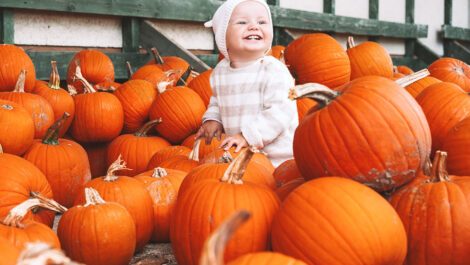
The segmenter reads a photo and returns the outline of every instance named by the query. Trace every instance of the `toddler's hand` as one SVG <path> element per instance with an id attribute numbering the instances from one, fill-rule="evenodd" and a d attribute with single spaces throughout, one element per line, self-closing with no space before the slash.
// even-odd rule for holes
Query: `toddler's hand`
<path id="1" fill-rule="evenodd" d="M 210 144 L 212 140 L 213 137 L 217 137 L 217 138 L 220 142 L 221 138 L 221 135 L 223 131 L 223 127 L 221 123 L 218 122 L 213 120 L 209 120 L 209 121 L 204 122 L 198 131 L 195 136 L 195 140 L 196 139 L 203 137 L 205 138 L 205 142 L 206 144 Z"/>
<path id="2" fill-rule="evenodd" d="M 221 142 L 220 147 L 223 147 L 224 149 L 225 150 L 229 150 L 233 145 L 237 146 L 235 150 L 235 152 L 239 152 L 242 148 L 248 146 L 248 144 L 246 140 L 241 133 L 239 133 L 232 136 L 230 136 L 226 138 Z"/>

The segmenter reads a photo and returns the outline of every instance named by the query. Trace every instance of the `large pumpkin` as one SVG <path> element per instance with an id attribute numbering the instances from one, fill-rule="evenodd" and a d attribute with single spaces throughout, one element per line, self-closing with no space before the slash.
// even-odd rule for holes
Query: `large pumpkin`
<path id="1" fill-rule="evenodd" d="M 181 146 L 175 145 L 177 146 L 168 146 L 161 149 L 155 153 L 149 161 L 147 166 L 147 170 L 152 170 L 152 169 L 160 166 L 162 162 L 174 156 L 183 155 L 188 156 L 191 151 L 191 149 L 185 146 Z"/>
<path id="2" fill-rule="evenodd" d="M 442 81 L 446 82 L 450 82 L 455 84 L 461 87 L 464 91 L 469 92 L 470 90 L 470 66 L 464 62 L 458 59 L 454 58 L 443 57 L 433 62 L 428 68 L 432 76 Z"/>
<path id="3" fill-rule="evenodd" d="M 442 150 L 448 153 L 447 166 L 449 173 L 453 175 L 464 176 L 470 176 L 470 116 L 455 125 L 452 129 L 450 129 L 443 142 Z"/>
<path id="4" fill-rule="evenodd" d="M 340 94 L 318 84 L 311 84 L 295 87 L 299 93 L 310 91 L 312 97 L 316 97 L 320 104 L 324 107 L 305 117 L 296 130 L 294 137 L 294 156 L 298 167 L 302 175 L 307 179 L 311 179 L 326 176 L 341 176 L 353 179 L 363 183 L 380 191 L 388 190 L 402 185 L 414 178 L 417 172 L 423 165 L 430 152 L 431 140 L 429 126 L 421 109 L 414 99 L 401 87 L 389 79 L 377 76 L 368 76 L 351 81 Z M 291 92 L 294 97 L 296 92 Z"/>
<path id="5" fill-rule="evenodd" d="M 27 55 L 23 49 L 17 46 L 9 44 L 0 44 L 0 73 L 2 73 L 0 76 L 0 91 L 12 91 L 15 87 L 16 81 L 17 83 L 18 76 L 23 68 L 27 73 L 25 83 L 25 91 L 29 92 L 33 90 L 35 83 L 36 78 L 35 69 L 31 58 Z"/>
<path id="6" fill-rule="evenodd" d="M 158 51 L 154 46 L 151 50 L 154 58 L 146 64 L 154 64 L 161 68 L 163 71 L 167 71 L 172 70 L 176 71 L 177 76 L 176 79 L 178 85 L 186 85 L 186 81 L 187 81 L 191 74 L 191 68 L 190 64 L 183 59 L 179 57 L 175 56 L 161 56 Z"/>
<path id="7" fill-rule="evenodd" d="M 415 98 L 425 89 L 429 86 L 433 84 L 441 82 L 440 80 L 431 76 L 429 76 L 421 79 L 405 87 L 406 90 Z"/>
<path id="8" fill-rule="evenodd" d="M 3 148 L 3 152 L 21 156 L 29 147 L 33 143 L 35 129 L 34 128 L 34 124 L 30 113 L 23 107 L 21 105 L 11 101 L 4 100 L 0 100 L 0 144 Z"/>
<path id="9" fill-rule="evenodd" d="M 398 215 L 390 204 L 386 200 L 373 190 L 355 181 L 338 177 L 324 177 L 307 182 L 293 191 L 283 202 L 273 221 L 272 230 L 272 245 L 274 251 L 283 253 L 313 265 L 344 265 L 382 265 L 386 264 L 395 265 L 402 264 L 406 255 L 407 243 L 405 229 Z"/>
<path id="10" fill-rule="evenodd" d="M 393 63 L 389 53 L 384 47 L 379 44 L 375 42 L 369 41 L 364 42 L 356 46 L 353 37 L 348 37 L 348 47 L 347 52 L 351 66 L 351 80 L 355 79 L 359 77 L 370 75 L 375 75 L 382 76 L 390 79 L 393 75 Z"/>
<path id="11" fill-rule="evenodd" d="M 208 106 L 210 99 L 212 95 L 212 89 L 210 83 L 210 77 L 212 73 L 212 69 L 210 69 L 200 74 L 188 83 L 188 87 L 192 89 L 200 96 L 204 103 L 206 107 Z"/>
<path id="12" fill-rule="evenodd" d="M 408 254 L 404 265 L 429 265 L 433 264 L 448 265 L 467 264 L 470 259 L 468 248 L 470 244 L 470 231 L 467 226 L 470 218 L 469 198 L 470 190 L 470 176 L 460 176 L 448 175 L 445 168 L 446 153 L 438 151 L 434 158 L 432 169 L 429 175 L 422 173 L 412 182 L 396 192 L 391 199 L 391 203 L 398 213 L 405 227 L 408 237 Z"/>
<path id="13" fill-rule="evenodd" d="M 2 237 L 0 237 L 0 255 L 2 258 L 1 264 L 4 265 L 13 265 L 17 264 L 17 262 L 20 252 L 20 250 L 12 244 L 6 239 Z"/>

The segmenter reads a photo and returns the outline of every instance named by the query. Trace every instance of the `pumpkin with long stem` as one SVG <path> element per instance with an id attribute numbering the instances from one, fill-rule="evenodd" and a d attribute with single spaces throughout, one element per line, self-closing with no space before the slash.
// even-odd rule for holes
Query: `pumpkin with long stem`
<path id="1" fill-rule="evenodd" d="M 153 155 L 149 161 L 147 166 L 147 170 L 152 170 L 152 169 L 160 166 L 162 162 L 172 157 L 180 155 L 188 156 L 190 154 L 191 150 L 191 149 L 185 146 L 175 145 L 177 146 L 169 146 L 165 147 L 158 151 Z"/>
<path id="2" fill-rule="evenodd" d="M 199 156 L 202 160 L 208 154 L 220 148 L 221 147 L 219 147 L 221 143 L 226 136 L 223 132 L 220 136 L 220 141 L 217 137 L 213 137 L 210 143 L 206 143 L 206 142 L 205 138 L 199 138 L 202 139 L 202 140 L 199 146 Z M 180 144 L 183 146 L 187 146 L 185 147 L 191 148 L 193 147 L 195 142 L 198 139 L 195 139 L 195 134 L 193 134 L 189 136 Z"/>
<path id="3" fill-rule="evenodd" d="M 70 117 L 66 111 L 61 118 L 54 125 L 50 127 L 45 137 L 41 140 L 35 140 L 23 157 L 34 164 L 44 173 L 50 184 L 54 195 L 54 199 L 67 207 L 71 207 L 77 194 L 84 184 L 91 179 L 91 175 L 89 162 L 87 154 L 82 146 L 71 140 L 59 138 L 61 129 L 66 121 Z"/>
<path id="4" fill-rule="evenodd" d="M 226 157 L 235 158 L 241 153 L 239 152 L 235 152 L 235 147 L 231 147 L 228 151 L 222 148 L 218 148 L 215 150 L 205 155 L 203 159 L 201 159 L 201 163 L 217 163 L 226 161 Z M 256 152 L 253 156 L 250 161 L 250 163 L 258 164 L 266 169 L 266 171 L 272 174 L 274 172 L 275 168 L 270 160 L 265 153 L 261 152 Z"/>
<path id="5" fill-rule="evenodd" d="M 174 211 L 170 231 L 170 237 L 177 262 L 186 265 L 198 264 L 204 242 L 215 229 L 229 216 L 235 211 L 245 209 L 253 213 L 253 218 L 241 229 L 234 235 L 234 239 L 228 244 L 225 254 L 225 260 L 228 261 L 250 252 L 267 250 L 269 246 L 269 234 L 272 218 L 279 206 L 279 200 L 273 191 L 269 188 L 243 181 L 244 172 L 253 152 L 250 148 L 246 148 L 230 165 L 219 179 L 208 179 L 195 184 L 184 193 L 180 190 Z"/>
<path id="6" fill-rule="evenodd" d="M 143 183 L 144 183 L 153 201 L 154 217 L 154 229 L 152 237 L 152 242 L 169 242 L 170 223 L 171 223 L 170 219 L 176 200 L 180 186 L 187 173 L 179 170 L 161 168 L 160 166 L 152 170 L 146 171 L 134 177 Z"/>
<path id="7" fill-rule="evenodd" d="M 392 195 L 391 203 L 399 215 L 405 227 L 408 237 L 408 254 L 406 260 L 403 264 L 408 265 L 447 264 L 466 264 L 470 259 L 470 253 L 468 249 L 470 242 L 470 231 L 468 227 L 468 221 L 470 217 L 469 201 L 470 187 L 470 179 L 469 175 L 461 176 L 449 175 L 446 170 L 446 160 L 447 156 L 446 152 L 436 151 L 431 171 L 422 173 L 410 183 Z"/>
<path id="8" fill-rule="evenodd" d="M 118 203 L 105 201 L 96 190 L 90 188 L 86 188 L 84 193 L 85 199 L 85 204 L 74 206 L 64 213 L 59 221 L 57 232 L 59 238 L 62 246 L 68 256 L 74 260 L 90 265 L 117 265 L 128 264 L 132 258 L 135 248 L 135 242 L 136 235 L 135 224 L 132 217 L 125 207 Z"/>
<path id="9" fill-rule="evenodd" d="M 85 188 L 92 188 L 99 192 L 102 198 L 106 201 L 119 203 L 126 208 L 131 215 L 135 223 L 135 230 L 136 234 L 135 245 L 136 251 L 141 250 L 151 238 L 153 230 L 153 202 L 143 183 L 129 176 L 118 176 L 114 173 L 120 170 L 127 169 L 124 161 L 119 157 L 108 169 L 106 176 L 95 178 L 85 184 Z M 77 196 L 74 204 L 79 205 L 85 203 L 84 188 Z"/>
<path id="10" fill-rule="evenodd" d="M 2 73 L 0 76 L 0 92 L 5 91 L 10 91 L 14 90 L 18 77 L 18 75 L 22 69 L 26 70 L 27 74 L 25 80 L 25 91 L 31 92 L 34 88 L 36 77 L 35 68 L 31 59 L 25 51 L 21 48 L 15 45 L 7 44 L 2 44 L 0 47 L 0 72 Z"/>
<path id="11" fill-rule="evenodd" d="M 132 75 L 130 79 L 133 80 L 144 80 L 150 82 L 153 86 L 157 86 L 160 81 L 165 77 L 165 72 L 157 65 L 154 64 L 150 65 L 145 65 L 136 70 Z"/>
<path id="12" fill-rule="evenodd" d="M 162 121 L 162 119 L 156 119 L 146 123 L 136 132 L 132 134 L 123 134 L 115 138 L 109 145 L 107 149 L 107 165 L 110 166 L 120 155 L 125 162 L 130 170 L 122 170 L 115 173 L 119 174 L 133 176 L 146 171 L 148 162 L 156 152 L 170 145 L 166 140 L 158 136 L 151 136 L 147 135 L 148 131 L 154 126 Z"/>
<path id="13" fill-rule="evenodd" d="M 183 59 L 179 57 L 175 56 L 161 56 L 157 48 L 150 48 L 154 58 L 147 64 L 155 64 L 160 67 L 163 71 L 174 70 L 178 72 L 176 80 L 177 80 L 177 85 L 181 85 L 186 86 L 188 78 L 190 77 L 192 70 L 190 64 Z"/>
<path id="14" fill-rule="evenodd" d="M 34 93 L 41 96 L 47 100 L 50 104 L 53 110 L 54 114 L 54 121 L 58 121 L 66 111 L 70 116 L 70 118 L 66 120 L 60 129 L 59 133 L 59 137 L 63 137 L 67 131 L 71 124 L 74 117 L 75 111 L 75 104 L 73 99 L 71 95 L 65 90 L 60 87 L 60 78 L 58 70 L 56 61 L 51 61 L 51 71 L 50 78 L 48 83 L 44 82 L 38 82 L 35 88 Z"/>
<path id="15" fill-rule="evenodd" d="M 3 147 L 4 152 L 16 155 L 21 155 L 29 148 L 33 141 L 35 129 L 31 115 L 26 109 L 19 104 L 8 100 L 0 100 L 0 143 Z"/>
<path id="16" fill-rule="evenodd" d="M 455 84 L 459 86 L 463 90 L 470 93 L 470 66 L 466 63 L 456 58 L 442 57 L 433 62 L 428 68 L 432 76 L 444 82 L 450 82 Z"/>
<path id="17" fill-rule="evenodd" d="M 199 152 L 201 141 L 201 139 L 197 139 L 193 144 L 193 147 L 191 151 L 188 155 L 179 155 L 169 158 L 161 163 L 160 166 L 164 168 L 167 168 L 179 170 L 186 172 L 190 172 L 191 170 L 199 165 L 200 165 Z"/>

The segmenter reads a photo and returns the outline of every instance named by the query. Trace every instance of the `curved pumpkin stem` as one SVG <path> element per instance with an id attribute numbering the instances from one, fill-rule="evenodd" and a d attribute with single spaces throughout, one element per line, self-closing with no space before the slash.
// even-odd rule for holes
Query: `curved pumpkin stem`
<path id="1" fill-rule="evenodd" d="M 293 100 L 301 98 L 310 98 L 315 100 L 319 105 L 319 109 L 331 103 L 334 99 L 340 95 L 340 93 L 329 88 L 321 84 L 315 83 L 305 83 L 307 84 L 298 85 L 290 89 L 289 94 L 289 99 Z"/>
<path id="2" fill-rule="evenodd" d="M 154 168 L 154 171 L 152 175 L 153 178 L 162 178 L 168 175 L 167 171 L 163 168 L 159 167 L 155 167 L 157 168 Z"/>
<path id="3" fill-rule="evenodd" d="M 48 209 L 57 212 L 61 213 L 66 212 L 67 208 L 50 199 L 42 197 L 40 198 L 32 198 L 25 201 L 11 209 L 7 216 L 6 216 L 2 222 L 5 225 L 20 228 L 24 228 L 24 226 L 21 222 L 24 218 L 28 212 L 35 208 L 40 207 Z"/>
<path id="4" fill-rule="evenodd" d="M 3 154 L 4 153 L 2 145 L 0 143 L 0 154 Z"/>
<path id="5" fill-rule="evenodd" d="M 188 156 L 189 159 L 194 161 L 199 162 L 199 155 L 201 140 L 201 138 L 197 138 L 199 139 L 196 139 L 193 145 L 193 147 L 191 151 Z"/>
<path id="6" fill-rule="evenodd" d="M 25 249 L 21 253 L 18 259 L 17 265 L 42 265 L 49 264 L 72 265 L 79 265 L 80 263 L 73 262 L 72 260 L 65 255 L 63 251 L 56 249 L 52 247 L 48 244 L 41 242 L 35 242 L 26 244 Z"/>
<path id="7" fill-rule="evenodd" d="M 84 93 L 93 93 L 97 92 L 93 87 L 82 75 L 80 66 L 77 63 L 75 74 L 73 78 L 73 81 L 77 80 L 81 82 L 83 84 L 85 91 Z"/>
<path id="8" fill-rule="evenodd" d="M 66 119 L 70 118 L 70 114 L 66 112 L 65 111 L 61 118 L 56 121 L 47 131 L 43 139 L 42 143 L 49 145 L 58 145 L 59 143 L 58 138 L 59 140 L 59 132 L 63 125 Z"/>
<path id="9" fill-rule="evenodd" d="M 55 200 L 48 198 L 37 192 L 31 192 L 31 197 L 35 199 L 37 199 L 43 204 L 51 208 L 47 208 L 50 209 L 59 213 L 63 213 L 67 211 L 68 209 L 64 206 L 55 201 Z"/>
<path id="10" fill-rule="evenodd" d="M 152 120 L 144 124 L 138 131 L 134 133 L 135 136 L 140 137 L 147 137 L 147 134 L 148 132 L 153 126 L 158 124 L 162 122 L 162 118 L 159 118 Z"/>
<path id="11" fill-rule="evenodd" d="M 232 236 L 240 226 L 246 222 L 251 216 L 249 212 L 245 210 L 241 210 L 234 213 L 217 228 L 210 236 L 205 242 L 199 264 L 202 265 L 224 265 L 224 250 L 228 242 Z"/>
<path id="12" fill-rule="evenodd" d="M 353 36 L 348 36 L 347 41 L 347 49 L 354 48 L 356 46 L 355 43 Z"/>
<path id="13" fill-rule="evenodd" d="M 155 61 L 155 63 L 160 65 L 164 64 L 164 60 L 162 56 L 160 54 L 157 48 L 156 47 L 152 47 L 151 50 L 152 53 Z"/>
<path id="14" fill-rule="evenodd" d="M 14 90 L 11 92 L 25 93 L 24 86 L 25 88 L 25 82 L 27 71 L 24 69 L 21 70 L 16 83 L 15 86 Z"/>
<path id="15" fill-rule="evenodd" d="M 126 68 L 128 75 L 129 80 L 133 74 L 133 71 L 131 65 L 129 61 L 126 61 Z"/>
<path id="16" fill-rule="evenodd" d="M 49 81 L 48 86 L 52 89 L 57 89 L 55 90 L 61 89 L 60 86 L 60 78 L 58 70 L 56 61 L 51 61 L 51 72 Z"/>
<path id="17" fill-rule="evenodd" d="M 447 171 L 446 168 L 447 152 L 441 151 L 436 151 L 436 154 L 434 158 L 433 163 L 431 175 L 431 178 L 433 182 L 442 182 L 449 181 L 449 176 Z"/>
<path id="18" fill-rule="evenodd" d="M 255 152 L 260 152 L 256 148 L 252 147 L 244 148 L 240 153 L 230 164 L 222 176 L 221 181 L 232 184 L 243 184 L 242 178 L 247 166 Z"/>
<path id="19" fill-rule="evenodd" d="M 131 169 L 126 167 L 126 162 L 123 160 L 121 155 L 119 155 L 116 161 L 113 162 L 110 166 L 107 171 L 107 175 L 104 177 L 104 181 L 114 181 L 118 179 L 118 178 L 115 174 L 114 175 L 115 171 L 126 169 L 129 170 L 133 170 Z"/>
<path id="20" fill-rule="evenodd" d="M 169 70 L 164 72 L 164 77 L 159 81 L 157 85 L 157 89 L 160 94 L 164 93 L 168 88 L 168 86 L 174 86 L 175 80 L 174 75 L 179 76 L 180 72 L 180 70 Z"/>
<path id="21" fill-rule="evenodd" d="M 67 85 L 67 89 L 70 95 L 73 96 L 77 95 L 78 93 L 76 89 L 73 85 Z"/>
<path id="22" fill-rule="evenodd" d="M 105 204 L 106 203 L 100 195 L 97 190 L 96 190 L 92 188 L 85 188 L 85 199 L 86 201 L 84 205 L 82 206 L 87 207 L 93 205 Z"/>
<path id="23" fill-rule="evenodd" d="M 402 87 L 405 87 L 421 79 L 430 75 L 430 72 L 426 68 L 421 70 L 406 76 L 395 80 L 396 83 Z"/>

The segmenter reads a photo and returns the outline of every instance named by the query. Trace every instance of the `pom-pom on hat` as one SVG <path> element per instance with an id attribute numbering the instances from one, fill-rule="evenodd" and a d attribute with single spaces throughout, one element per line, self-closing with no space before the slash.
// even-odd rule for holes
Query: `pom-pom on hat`
<path id="1" fill-rule="evenodd" d="M 218 8 L 214 14 L 212 19 L 204 24 L 205 27 L 212 27 L 214 32 L 215 38 L 216 43 L 219 50 L 224 56 L 226 59 L 230 60 L 227 50 L 226 43 L 226 33 L 229 22 L 233 11 L 237 5 L 243 2 L 250 1 L 254 1 L 260 3 L 266 7 L 269 19 L 270 25 L 272 22 L 271 14 L 268 4 L 263 0 L 227 0 Z"/>

